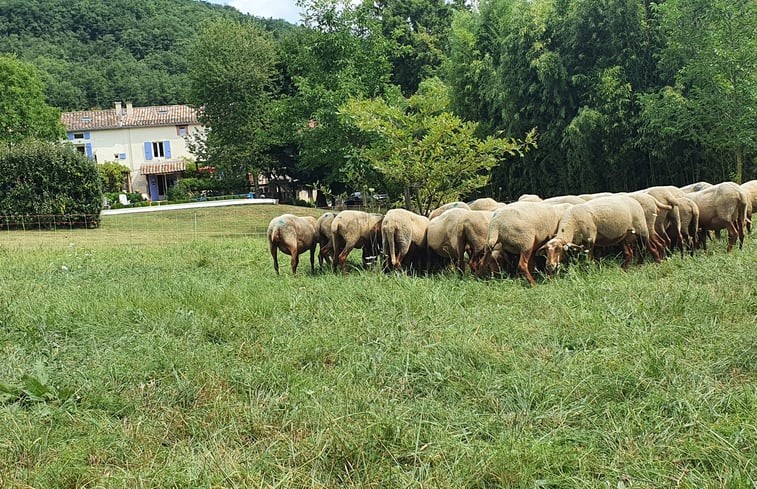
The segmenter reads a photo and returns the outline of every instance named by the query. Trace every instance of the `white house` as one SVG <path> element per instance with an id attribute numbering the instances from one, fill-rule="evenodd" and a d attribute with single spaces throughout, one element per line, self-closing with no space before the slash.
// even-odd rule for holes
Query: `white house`
<path id="1" fill-rule="evenodd" d="M 131 171 L 128 181 L 128 190 L 141 193 L 153 201 L 166 199 L 166 190 L 176 183 L 179 173 L 185 169 L 185 157 L 193 157 L 187 147 L 186 138 L 192 131 L 201 129 L 195 110 L 185 105 L 134 107 L 128 101 L 124 106 L 116 101 L 114 109 L 71 112 L 64 112 L 61 117 L 70 141 L 82 152 L 99 163 L 114 161 L 129 167 Z"/>

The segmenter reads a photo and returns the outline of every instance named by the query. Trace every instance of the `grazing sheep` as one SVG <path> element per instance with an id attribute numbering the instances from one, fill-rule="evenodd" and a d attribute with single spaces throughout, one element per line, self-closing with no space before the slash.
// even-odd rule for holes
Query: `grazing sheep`
<path id="1" fill-rule="evenodd" d="M 705 189 L 713 186 L 714 185 L 704 181 L 699 182 L 680 187 L 680 190 L 685 193 L 689 193 Z"/>
<path id="2" fill-rule="evenodd" d="M 698 206 L 700 214 L 699 221 L 699 242 L 706 251 L 706 243 L 707 231 L 726 229 L 729 236 L 727 251 L 731 251 L 737 239 L 739 240 L 741 249 L 743 243 L 747 209 L 749 204 L 749 196 L 739 185 L 732 182 L 724 182 L 699 191 L 686 194 Z"/>
<path id="3" fill-rule="evenodd" d="M 565 203 L 570 204 L 582 204 L 586 202 L 585 200 L 577 196 L 573 195 L 564 195 L 562 196 L 557 196 L 546 199 L 545 198 L 542 202 L 549 204 L 561 204 Z"/>
<path id="4" fill-rule="evenodd" d="M 501 203 L 491 198 L 481 198 L 473 201 L 468 204 L 470 210 L 485 211 L 493 211 L 500 207 L 506 205 L 503 203 Z"/>
<path id="5" fill-rule="evenodd" d="M 383 251 L 386 257 L 385 263 L 389 266 L 396 269 L 402 268 L 403 262 L 407 257 L 416 270 L 420 269 L 421 261 L 425 254 L 427 238 L 426 234 L 429 223 L 428 218 L 404 209 L 393 209 L 388 211 L 384 217 L 381 228 L 383 247 Z"/>
<path id="6" fill-rule="evenodd" d="M 595 246 L 605 246 L 622 245 L 625 257 L 622 268 L 626 270 L 634 255 L 634 245 L 639 242 L 648 247 L 649 237 L 644 210 L 636 200 L 626 195 L 616 195 L 593 200 L 568 208 L 559 223 L 556 235 L 538 250 L 546 252 L 548 269 L 554 270 L 558 267 L 568 249 L 582 246 L 591 258 Z"/>
<path id="7" fill-rule="evenodd" d="M 751 234 L 752 216 L 755 208 L 757 208 L 757 180 L 752 180 L 742 184 L 741 187 L 743 190 L 747 192 L 750 198 L 750 205 L 747 210 L 747 229 Z"/>
<path id="8" fill-rule="evenodd" d="M 648 248 L 653 258 L 657 262 L 661 262 L 665 253 L 665 243 L 655 230 L 655 225 L 660 211 L 670 211 L 673 207 L 660 202 L 651 195 L 643 192 L 633 192 L 635 193 L 625 194 L 637 201 L 641 205 L 644 212 L 649 235 Z M 642 260 L 641 253 L 638 261 Z"/>
<path id="9" fill-rule="evenodd" d="M 450 260 L 455 262 L 459 270 L 464 270 L 464 256 L 465 248 L 462 242 L 461 223 L 466 214 L 472 211 L 462 208 L 453 208 L 430 220 L 427 233 L 427 266 L 430 270 L 435 263 L 438 263 L 440 258 L 446 265 Z"/>
<path id="10" fill-rule="evenodd" d="M 346 273 L 346 258 L 354 248 L 363 248 L 363 266 L 368 265 L 368 259 L 379 254 L 381 242 L 381 231 L 383 215 L 379 214 L 373 214 L 355 210 L 345 210 L 336 215 L 331 223 L 333 257 L 333 268 L 341 267 L 342 273 Z"/>
<path id="11" fill-rule="evenodd" d="M 578 197 L 586 201 L 592 200 L 598 198 L 606 197 L 611 196 L 614 194 L 610 192 L 600 192 L 598 193 L 582 194 L 578 195 Z"/>
<path id="12" fill-rule="evenodd" d="M 540 196 L 533 194 L 523 194 L 516 200 L 519 202 L 540 202 L 543 200 Z"/>
<path id="13" fill-rule="evenodd" d="M 697 246 L 698 242 L 699 214 L 700 215 L 699 209 L 694 201 L 687 197 L 679 197 L 677 200 L 680 218 L 681 234 L 684 240 L 673 244 L 679 248 L 682 256 L 684 252 L 684 245 L 689 248 L 689 253 L 693 255 L 694 250 Z"/>
<path id="14" fill-rule="evenodd" d="M 485 252 L 490 223 L 494 214 L 492 211 L 475 210 L 471 210 L 464 215 L 460 221 L 460 250 L 467 251 L 472 272 L 476 273 L 481 259 Z M 464 260 L 460 271 L 464 273 Z M 506 206 L 502 206 L 497 209 L 502 209 Z"/>
<path id="15" fill-rule="evenodd" d="M 665 247 L 669 247 L 673 241 L 667 230 L 672 229 L 674 234 L 674 238 L 683 241 L 680 231 L 680 218 L 677 206 L 677 199 L 686 195 L 686 194 L 676 187 L 670 186 L 657 186 L 638 191 L 651 195 L 661 203 L 665 205 L 671 206 L 671 209 L 660 209 L 657 216 L 654 229 L 658 236 L 664 241 Z"/>
<path id="16" fill-rule="evenodd" d="M 328 265 L 331 261 L 331 255 L 333 251 L 332 244 L 332 237 L 331 224 L 334 218 L 338 214 L 331 212 L 327 212 L 319 217 L 317 221 L 319 241 L 319 249 L 318 258 L 320 267 L 322 267 L 325 259 Z"/>
<path id="17" fill-rule="evenodd" d="M 457 209 L 457 208 L 469 210 L 470 208 L 466 203 L 458 201 L 452 202 L 445 204 L 434 210 L 428 216 L 429 220 L 433 219 L 437 217 L 447 211 L 451 209 Z"/>
<path id="18" fill-rule="evenodd" d="M 275 272 L 279 275 L 278 250 L 291 256 L 292 273 L 296 274 L 299 258 L 299 254 L 309 249 L 310 253 L 311 271 L 314 271 L 314 259 L 315 249 L 318 243 L 317 220 L 313 217 L 300 217 L 290 214 L 285 214 L 274 218 L 270 221 L 267 231 L 269 247 L 273 259 Z"/>
<path id="19" fill-rule="evenodd" d="M 517 266 L 531 285 L 536 283 L 532 274 L 534 269 L 534 252 L 555 234 L 560 218 L 560 207 L 537 202 L 517 202 L 494 212 L 489 228 L 485 252 L 481 260 L 481 269 L 485 269 L 485 265 L 492 260 L 492 251 L 500 245 L 502 252 L 517 255 L 519 257 Z"/>

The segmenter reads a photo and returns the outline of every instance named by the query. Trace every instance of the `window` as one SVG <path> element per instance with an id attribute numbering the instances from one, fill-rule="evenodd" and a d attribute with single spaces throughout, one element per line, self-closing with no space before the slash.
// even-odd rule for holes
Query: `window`
<path id="1" fill-rule="evenodd" d="M 184 125 L 182 126 L 177 126 L 177 134 L 180 136 L 186 136 L 188 133 L 188 126 Z"/>
<path id="2" fill-rule="evenodd" d="M 82 154 L 86 154 L 86 152 L 85 145 L 81 144 L 83 145 L 76 145 L 75 147 L 78 152 Z"/>
<path id="3" fill-rule="evenodd" d="M 162 141 L 157 141 L 159 142 L 152 142 L 152 155 L 157 158 L 160 157 L 165 157 L 164 145 Z"/>
<path id="4" fill-rule="evenodd" d="M 84 137 L 84 133 L 74 133 L 73 136 L 74 139 L 83 139 Z"/>

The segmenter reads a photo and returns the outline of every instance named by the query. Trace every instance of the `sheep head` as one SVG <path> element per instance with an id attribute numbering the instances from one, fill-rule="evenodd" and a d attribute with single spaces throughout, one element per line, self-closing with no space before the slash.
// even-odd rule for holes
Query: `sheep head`
<path id="1" fill-rule="evenodd" d="M 553 238 L 540 248 L 537 251 L 538 254 L 544 254 L 547 259 L 547 267 L 550 272 L 555 271 L 563 260 L 567 252 L 572 249 L 580 249 L 581 247 L 572 243 L 570 243 L 561 238 Z"/>

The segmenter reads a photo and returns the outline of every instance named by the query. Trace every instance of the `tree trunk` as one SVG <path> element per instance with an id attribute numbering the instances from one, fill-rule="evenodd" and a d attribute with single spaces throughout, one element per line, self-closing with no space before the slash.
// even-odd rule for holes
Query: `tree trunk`
<path id="1" fill-rule="evenodd" d="M 736 167 L 735 182 L 741 185 L 743 177 L 743 169 L 744 149 L 743 145 L 738 145 L 736 149 Z"/>
<path id="2" fill-rule="evenodd" d="M 406 183 L 404 187 L 404 191 L 405 205 L 407 210 L 412 211 L 412 199 L 410 191 L 410 187 L 408 183 Z M 419 211 L 420 213 L 420 208 Z"/>

